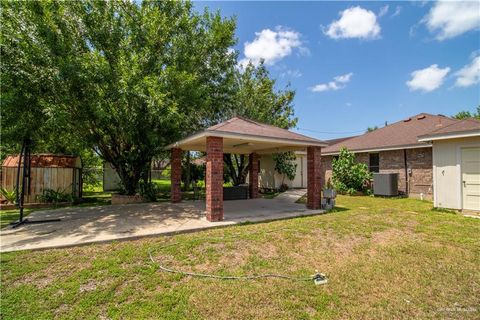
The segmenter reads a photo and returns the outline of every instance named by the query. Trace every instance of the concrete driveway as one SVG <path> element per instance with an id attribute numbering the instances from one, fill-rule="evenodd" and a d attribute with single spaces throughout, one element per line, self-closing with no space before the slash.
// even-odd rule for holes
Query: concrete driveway
<path id="1" fill-rule="evenodd" d="M 27 217 L 31 220 L 52 219 L 58 218 L 62 221 L 40 224 L 28 224 L 15 229 L 7 227 L 0 231 L 0 251 L 4 252 L 31 249 L 51 248 L 114 240 L 156 235 L 164 235 L 181 232 L 187 232 L 221 226 L 232 225 L 248 221 L 254 222 L 288 218 L 322 213 L 322 210 L 307 210 L 305 205 L 294 203 L 298 198 L 304 194 L 306 190 L 290 190 L 273 199 L 260 199 L 224 201 L 224 222 L 208 222 L 205 217 L 205 201 L 186 201 L 177 204 L 165 203 L 150 203 L 73 208 L 62 208 L 53 210 L 35 211 Z"/>

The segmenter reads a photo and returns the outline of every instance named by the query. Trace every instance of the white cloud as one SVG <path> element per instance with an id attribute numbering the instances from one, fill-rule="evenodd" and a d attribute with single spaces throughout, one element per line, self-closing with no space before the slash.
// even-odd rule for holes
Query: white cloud
<path id="1" fill-rule="evenodd" d="M 401 6 L 397 6 L 394 13 L 393 12 L 392 17 L 398 16 L 401 12 L 402 11 L 402 7 Z"/>
<path id="2" fill-rule="evenodd" d="M 320 92 L 343 89 L 350 80 L 353 74 L 354 73 L 349 73 L 347 74 L 334 77 L 334 80 L 327 83 L 315 85 L 315 86 L 310 88 L 311 91 L 316 92 Z"/>
<path id="3" fill-rule="evenodd" d="M 480 55 L 473 58 L 471 63 L 465 66 L 461 69 L 455 73 L 456 78 L 455 86 L 462 87 L 466 87 L 480 83 Z"/>
<path id="4" fill-rule="evenodd" d="M 276 26 L 275 30 L 267 29 L 255 33 L 256 37 L 252 42 L 245 42 L 244 47 L 244 52 L 245 58 L 239 61 L 239 66 L 245 66 L 250 60 L 254 65 L 258 65 L 262 59 L 264 60 L 266 65 L 272 65 L 287 56 L 291 55 L 294 49 L 298 48 L 301 54 L 305 53 L 309 49 L 302 47 L 301 34 L 295 31 L 280 26 Z"/>
<path id="5" fill-rule="evenodd" d="M 427 68 L 423 69 L 417 70 L 411 73 L 412 79 L 406 82 L 407 85 L 412 91 L 417 90 L 428 92 L 432 91 L 440 87 L 443 83 L 444 79 L 451 69 L 449 67 L 443 68 L 439 68 L 437 64 L 434 64 Z"/>
<path id="6" fill-rule="evenodd" d="M 381 17 L 387 14 L 389 10 L 389 5 L 384 5 L 386 6 L 381 7 L 378 14 L 378 17 Z"/>
<path id="7" fill-rule="evenodd" d="M 291 70 L 293 69 L 289 69 L 284 72 L 280 73 L 280 77 L 285 78 L 297 78 L 302 77 L 303 74 L 297 69 Z"/>
<path id="8" fill-rule="evenodd" d="M 476 1 L 440 1 L 435 3 L 426 16 L 422 20 L 427 26 L 430 31 L 436 33 L 436 38 L 439 40 L 443 40 L 455 37 L 468 31 L 478 29 L 480 28 L 480 2 Z"/>
<path id="9" fill-rule="evenodd" d="M 349 38 L 375 39 L 379 37 L 381 29 L 377 21 L 376 15 L 371 11 L 362 8 L 358 6 L 352 7 L 340 12 L 340 19 L 332 22 L 324 32 L 328 36 L 335 39 Z"/>
<path id="10" fill-rule="evenodd" d="M 350 80 L 353 73 L 349 73 L 347 74 L 334 77 L 334 80 L 338 83 L 348 83 Z"/>

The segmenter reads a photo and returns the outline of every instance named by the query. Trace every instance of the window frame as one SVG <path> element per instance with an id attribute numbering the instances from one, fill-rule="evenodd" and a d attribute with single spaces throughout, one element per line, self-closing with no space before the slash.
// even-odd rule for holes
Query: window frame
<path id="1" fill-rule="evenodd" d="M 369 153 L 369 160 L 368 167 L 370 172 L 375 173 L 379 173 L 380 171 L 380 157 L 378 152 L 376 153 Z M 372 164 L 372 156 L 376 156 L 377 158 L 377 164 Z"/>

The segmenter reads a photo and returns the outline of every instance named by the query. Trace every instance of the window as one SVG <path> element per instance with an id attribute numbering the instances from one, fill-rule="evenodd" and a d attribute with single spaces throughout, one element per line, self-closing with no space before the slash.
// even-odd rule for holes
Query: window
<path id="1" fill-rule="evenodd" d="M 370 154 L 369 155 L 369 171 L 378 173 L 379 171 L 379 154 L 377 153 L 372 153 Z"/>

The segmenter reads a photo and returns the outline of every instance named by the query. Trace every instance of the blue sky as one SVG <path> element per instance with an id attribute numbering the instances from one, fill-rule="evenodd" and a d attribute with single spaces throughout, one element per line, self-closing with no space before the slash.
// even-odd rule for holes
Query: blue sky
<path id="1" fill-rule="evenodd" d="M 295 112 L 299 119 L 298 127 L 295 131 L 322 139 L 328 139 L 360 133 L 370 126 L 381 125 L 386 121 L 391 123 L 421 112 L 450 115 L 462 110 L 473 111 L 480 102 L 479 80 L 480 72 L 480 2 L 283 2 L 223 1 L 219 2 L 196 2 L 194 6 L 201 11 L 205 6 L 212 10 L 219 10 L 223 16 L 236 16 L 238 42 L 234 49 L 239 52 L 239 60 L 256 62 L 261 58 L 265 58 L 272 76 L 278 80 L 278 87 L 282 88 L 289 83 L 292 89 L 296 90 Z"/>

